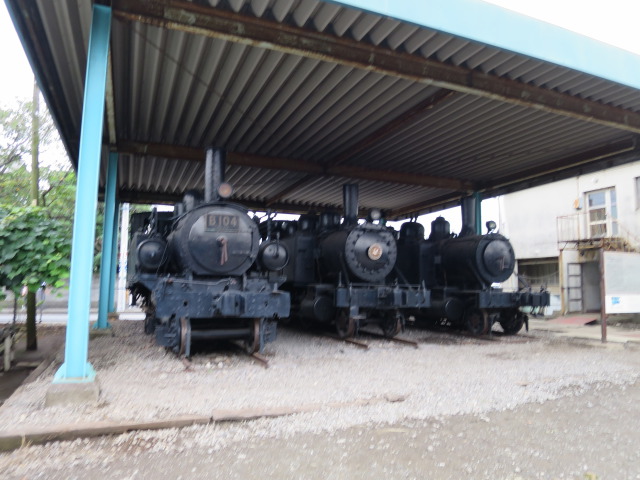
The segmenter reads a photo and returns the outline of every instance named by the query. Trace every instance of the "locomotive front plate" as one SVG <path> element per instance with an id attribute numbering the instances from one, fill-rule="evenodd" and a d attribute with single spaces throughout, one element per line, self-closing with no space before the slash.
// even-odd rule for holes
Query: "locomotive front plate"
<path id="1" fill-rule="evenodd" d="M 232 215 L 213 213 L 208 213 L 206 217 L 206 231 L 219 232 L 237 232 L 239 228 L 240 221 L 236 215 Z"/>

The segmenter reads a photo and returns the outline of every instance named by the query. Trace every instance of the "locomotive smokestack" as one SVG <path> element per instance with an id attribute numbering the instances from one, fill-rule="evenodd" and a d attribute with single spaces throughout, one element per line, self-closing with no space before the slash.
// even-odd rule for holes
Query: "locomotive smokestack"
<path id="1" fill-rule="evenodd" d="M 218 192 L 220 185 L 224 182 L 226 153 L 222 148 L 214 147 L 208 147 L 206 150 L 205 175 L 205 203 L 214 202 L 220 200 L 220 196 Z"/>
<path id="2" fill-rule="evenodd" d="M 345 225 L 353 225 L 357 223 L 359 194 L 358 184 L 344 184 L 343 189 L 344 221 Z"/>
<path id="3" fill-rule="evenodd" d="M 463 237 L 468 235 L 481 234 L 481 212 L 480 208 L 481 202 L 481 198 L 477 193 L 463 198 L 461 201 L 462 229 L 459 236 Z"/>

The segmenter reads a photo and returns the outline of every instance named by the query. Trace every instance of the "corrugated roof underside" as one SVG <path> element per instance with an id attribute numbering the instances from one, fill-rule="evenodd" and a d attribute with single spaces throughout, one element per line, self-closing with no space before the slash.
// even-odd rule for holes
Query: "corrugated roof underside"
<path id="1" fill-rule="evenodd" d="M 557 160 L 581 153 L 620 139 L 622 133 L 618 130 L 540 111 L 466 95 L 458 95 L 450 100 L 447 105 L 420 119 L 396 135 L 384 139 L 373 148 L 366 149 L 350 159 L 350 164 L 382 169 L 391 169 L 409 172 L 419 172 L 446 177 L 461 177 L 467 180 L 478 181 L 498 178 L 504 174 L 534 169 L 542 162 Z"/>
<path id="2" fill-rule="evenodd" d="M 204 166 L 202 162 L 170 159 L 155 157 L 138 157 L 130 155 L 121 155 L 119 159 L 119 188 L 125 191 L 136 191 L 143 193 L 159 191 L 169 196 L 175 197 L 190 189 L 204 190 Z M 233 199 L 262 204 L 274 190 L 279 191 L 289 184 L 303 178 L 306 174 L 289 172 L 284 177 L 281 171 L 266 169 L 250 169 L 228 166 L 226 170 L 226 179 L 234 188 Z M 384 206 L 389 209 L 400 208 L 416 198 L 427 200 L 432 197 L 444 194 L 446 190 L 368 181 L 359 181 L 360 206 L 364 208 L 380 208 L 380 199 L 384 198 Z M 307 185 L 303 192 L 284 196 L 279 203 L 299 206 L 340 208 L 342 202 L 342 194 L 341 183 L 349 183 L 349 179 L 331 177 L 327 178 L 319 177 Z"/>
<path id="3" fill-rule="evenodd" d="M 317 162 L 330 162 L 392 121 L 439 92 L 435 87 L 333 63 L 197 35 L 113 19 L 111 43 L 117 140 L 202 147 L 214 144 L 236 152 Z M 479 181 L 512 175 L 631 136 L 620 130 L 456 92 L 390 135 L 381 135 L 375 146 L 360 148 L 345 160 L 350 165 Z M 208 3 L 220 8 L 415 55 L 622 108 L 640 112 L 640 96 L 635 89 L 555 65 L 424 28 L 314 0 L 213 0 Z M 62 89 L 56 92 L 70 109 L 72 130 L 79 133 L 87 46 L 91 16 L 90 0 L 38 1 L 46 39 L 55 48 L 49 65 L 59 76 Z M 143 192 L 180 194 L 187 188 L 200 188 L 202 173 L 198 162 L 121 155 L 118 183 L 124 188 Z M 258 201 L 268 199 L 304 177 L 301 173 L 229 166 L 229 180 L 236 183 L 238 197 Z M 363 205 L 376 207 L 382 198 L 389 209 L 437 198 L 444 192 L 426 187 L 359 181 Z M 282 202 L 323 205 L 340 204 L 341 194 L 334 177 L 318 179 L 282 198 Z"/>

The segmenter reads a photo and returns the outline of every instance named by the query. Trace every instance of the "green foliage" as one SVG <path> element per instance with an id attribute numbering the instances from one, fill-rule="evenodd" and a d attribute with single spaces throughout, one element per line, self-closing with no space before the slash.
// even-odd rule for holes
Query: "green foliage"
<path id="1" fill-rule="evenodd" d="M 58 288 L 64 284 L 63 280 L 69 276 L 71 243 L 68 227 L 48 215 L 44 208 L 31 206 L 23 207 L 0 205 L 0 287 L 6 287 L 17 294 L 23 284 L 32 292 L 36 292 L 43 281 Z"/>
<path id="2" fill-rule="evenodd" d="M 30 174 L 25 165 L 19 165 L 0 174 L 0 202 L 8 205 L 23 206 L 30 204 L 29 198 L 30 188 Z"/>

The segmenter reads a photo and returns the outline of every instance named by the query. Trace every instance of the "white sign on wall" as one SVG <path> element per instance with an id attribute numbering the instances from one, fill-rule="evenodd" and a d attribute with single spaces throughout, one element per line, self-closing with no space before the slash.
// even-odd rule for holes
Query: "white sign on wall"
<path id="1" fill-rule="evenodd" d="M 640 313 L 640 253 L 622 252 L 604 252 L 605 286 L 605 311 L 607 314 L 630 313 Z"/>

